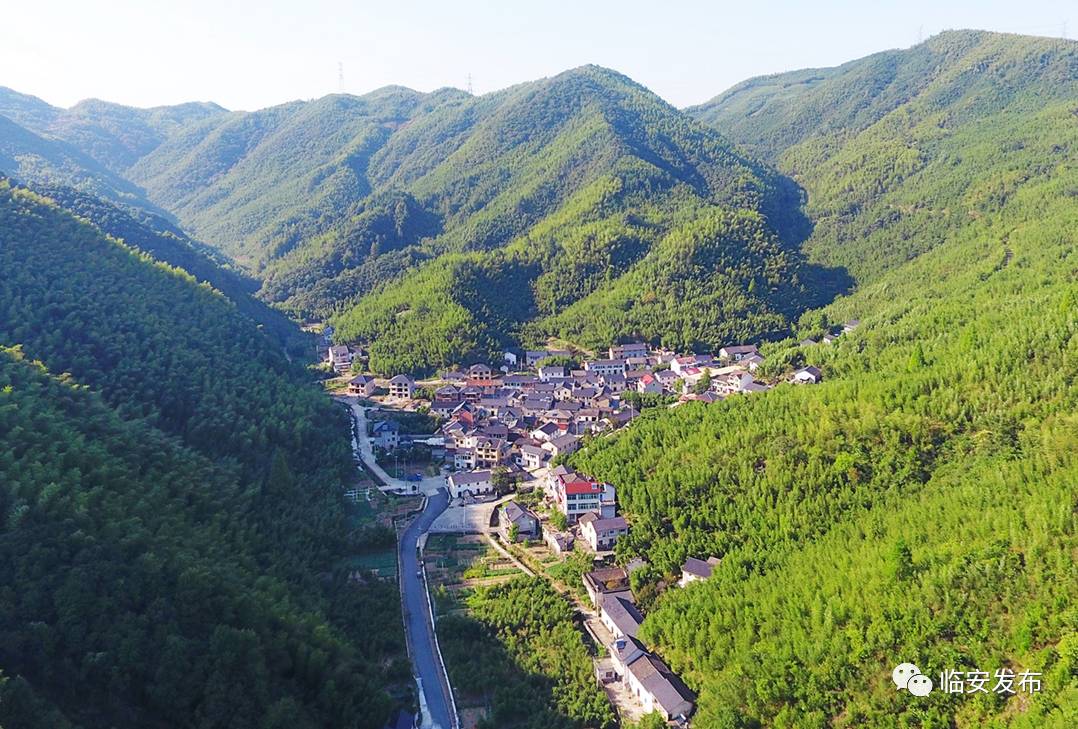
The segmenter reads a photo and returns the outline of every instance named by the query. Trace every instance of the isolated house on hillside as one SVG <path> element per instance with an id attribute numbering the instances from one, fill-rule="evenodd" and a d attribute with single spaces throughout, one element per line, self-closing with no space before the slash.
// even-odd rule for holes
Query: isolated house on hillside
<path id="1" fill-rule="evenodd" d="M 327 359 L 329 363 L 337 373 L 347 372 L 351 367 L 353 359 L 353 355 L 347 346 L 341 345 L 337 345 L 329 347 Z"/>
<path id="2" fill-rule="evenodd" d="M 683 565 L 681 577 L 678 582 L 679 586 L 684 587 L 692 582 L 706 580 L 712 575 L 713 570 L 720 562 L 719 558 L 714 557 L 710 557 L 705 561 L 690 556 Z"/>
<path id="3" fill-rule="evenodd" d="M 822 372 L 814 366 L 807 366 L 796 371 L 791 378 L 791 382 L 798 384 L 816 384 L 822 380 Z"/>

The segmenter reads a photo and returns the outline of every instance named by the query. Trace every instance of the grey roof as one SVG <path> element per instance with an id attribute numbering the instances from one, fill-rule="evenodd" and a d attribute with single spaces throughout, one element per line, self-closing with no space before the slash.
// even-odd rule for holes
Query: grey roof
<path id="1" fill-rule="evenodd" d="M 565 435 L 557 437 L 551 439 L 550 444 L 559 449 L 562 449 L 570 446 L 576 443 L 580 439 L 576 436 L 570 435 Z"/>
<path id="2" fill-rule="evenodd" d="M 373 432 L 378 433 L 384 431 L 398 432 L 400 427 L 398 422 L 391 420 L 383 420 L 381 421 L 377 421 L 373 426 Z"/>
<path id="3" fill-rule="evenodd" d="M 389 384 L 414 384 L 414 382 L 408 375 L 402 374 L 398 374 L 389 380 Z"/>
<path id="4" fill-rule="evenodd" d="M 713 570 L 718 561 L 713 558 L 707 561 L 692 557 L 688 557 L 682 568 L 685 572 L 705 579 L 711 576 Z"/>
<path id="5" fill-rule="evenodd" d="M 504 513 L 507 519 L 512 523 L 519 524 L 524 521 L 527 520 L 530 525 L 534 525 L 538 520 L 537 516 L 529 510 L 514 501 L 509 501 L 503 507 Z"/>
<path id="6" fill-rule="evenodd" d="M 616 640 L 611 647 L 612 651 L 616 656 L 622 665 L 627 665 L 642 655 L 647 653 L 646 647 L 637 639 L 630 636 L 625 636 L 627 637 Z"/>
<path id="7" fill-rule="evenodd" d="M 809 365 L 805 367 L 798 370 L 795 374 L 803 373 L 808 374 L 818 379 L 822 376 L 822 372 L 817 367 Z"/>
<path id="8" fill-rule="evenodd" d="M 466 485 L 478 483 L 489 480 L 493 474 L 489 469 L 462 473 L 455 473 L 450 475 L 449 479 L 452 485 Z"/>
<path id="9" fill-rule="evenodd" d="M 671 716 L 686 715 L 691 712 L 695 697 L 691 691 L 662 661 L 653 655 L 645 654 L 628 665 L 628 669 L 654 698 L 657 703 Z"/>
<path id="10" fill-rule="evenodd" d="M 749 344 L 747 345 L 730 345 L 722 348 L 729 354 L 744 354 L 757 352 L 757 348 L 756 345 Z"/>
<path id="11" fill-rule="evenodd" d="M 349 382 L 349 384 L 363 385 L 374 381 L 374 378 L 362 374 L 352 378 Z"/>
<path id="12" fill-rule="evenodd" d="M 536 455 L 542 457 L 549 455 L 547 451 L 538 446 L 530 444 L 525 444 L 520 447 L 521 452 L 531 455 Z"/>
<path id="13" fill-rule="evenodd" d="M 628 529 L 628 525 L 624 517 L 619 517 L 621 516 L 595 520 L 593 526 L 596 532 L 618 529 Z"/>
<path id="14" fill-rule="evenodd" d="M 600 608 L 623 634 L 635 638 L 644 618 L 633 602 L 626 596 L 618 595 L 604 595 L 600 600 Z"/>

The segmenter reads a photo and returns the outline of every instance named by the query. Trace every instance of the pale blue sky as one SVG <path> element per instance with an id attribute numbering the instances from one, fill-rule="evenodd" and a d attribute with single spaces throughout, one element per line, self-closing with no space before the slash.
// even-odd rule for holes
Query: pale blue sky
<path id="1" fill-rule="evenodd" d="M 465 87 L 470 72 L 476 93 L 484 93 L 590 62 L 612 67 L 643 83 L 678 107 L 701 102 L 750 76 L 812 66 L 833 65 L 883 49 L 910 46 L 919 38 L 950 28 L 973 28 L 1052 36 L 1078 34 L 1078 2 L 1071 0 L 790 0 L 688 1 L 586 0 L 519 3 L 478 0 L 435 2 L 427 0 L 259 0 L 6 0 L 0 8 L 0 83 L 65 107 L 87 96 L 140 106 L 209 99 L 232 109 L 253 109 L 299 98 L 311 98 L 338 91 L 338 62 L 343 63 L 345 92 L 362 93 L 394 82 L 426 92 L 442 86 Z"/>

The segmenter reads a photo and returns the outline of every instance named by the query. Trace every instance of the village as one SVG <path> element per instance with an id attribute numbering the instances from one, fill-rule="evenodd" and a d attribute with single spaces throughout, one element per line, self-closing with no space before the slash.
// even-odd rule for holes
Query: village
<path id="1" fill-rule="evenodd" d="M 513 562 L 505 572 L 515 573 L 514 564 L 530 574 L 547 574 L 545 567 L 584 554 L 587 566 L 577 573 L 574 598 L 584 627 L 597 647 L 594 675 L 623 719 L 634 720 L 655 712 L 672 726 L 689 726 L 696 699 L 690 688 L 637 637 L 644 618 L 629 586 L 629 574 L 641 564 L 638 558 L 621 567 L 614 561 L 615 546 L 631 530 L 631 522 L 619 513 L 616 486 L 577 472 L 565 463 L 565 457 L 587 444 L 589 438 L 605 437 L 632 423 L 644 407 L 677 407 L 690 402 L 712 403 L 761 392 L 786 383 L 796 386 L 818 384 L 824 376 L 818 367 L 806 366 L 767 381 L 758 374 L 764 358 L 755 344 L 723 346 L 716 354 L 681 354 L 640 343 L 610 345 L 605 358 L 583 358 L 563 349 L 505 351 L 497 369 L 482 362 L 420 382 L 402 373 L 386 379 L 355 372 L 362 367 L 362 347 L 326 346 L 325 361 L 346 383 L 347 396 L 370 408 L 365 434 L 375 459 L 395 473 L 388 489 L 401 494 L 419 492 L 419 482 L 445 488 L 451 502 L 430 527 L 431 535 L 478 534 Z M 688 557 L 675 586 L 683 588 L 708 578 L 719 561 L 713 554 Z M 855 319 L 819 340 L 802 340 L 800 347 L 824 345 L 859 326 Z M 418 415 L 426 416 L 427 432 L 407 432 Z M 407 454 L 403 468 L 397 454 Z"/>

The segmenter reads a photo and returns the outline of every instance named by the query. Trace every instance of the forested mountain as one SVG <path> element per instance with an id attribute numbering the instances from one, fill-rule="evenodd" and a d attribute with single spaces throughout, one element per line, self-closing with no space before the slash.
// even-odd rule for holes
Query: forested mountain
<path id="1" fill-rule="evenodd" d="M 97 100 L 86 100 L 69 109 L 53 107 L 40 99 L 0 86 L 0 171 L 23 181 L 38 184 L 67 186 L 116 202 L 158 212 L 164 211 L 150 203 L 142 190 L 127 177 L 127 168 L 187 125 L 225 112 L 217 105 L 193 103 L 148 109 L 132 108 Z"/>
<path id="2" fill-rule="evenodd" d="M 808 190 L 808 209 L 822 215 L 813 234 L 814 253 L 848 261 L 860 278 L 858 291 L 802 318 L 795 334 L 802 337 L 856 317 L 862 324 L 830 346 L 798 347 L 796 337 L 764 348 L 771 368 L 808 363 L 821 367 L 826 381 L 815 387 L 782 386 L 761 395 L 649 413 L 616 438 L 600 439 L 572 459 L 578 468 L 615 483 L 631 525 L 630 537 L 617 545 L 621 561 L 641 555 L 650 565 L 632 576 L 638 593 L 650 607 L 643 634 L 701 695 L 694 727 L 884 727 L 929 726 L 1069 727 L 1078 715 L 1078 603 L 1076 491 L 1078 480 L 1078 266 L 1074 200 L 1078 190 L 1078 120 L 1075 116 L 1075 43 L 957 32 L 885 58 L 897 69 L 927 53 L 947 53 L 928 82 L 909 76 L 904 86 L 934 89 L 894 103 L 872 95 L 887 85 L 851 82 L 835 99 L 860 93 L 847 110 L 835 107 L 836 125 L 853 125 L 844 133 L 801 127 L 800 110 L 810 109 L 838 71 L 791 73 L 796 90 L 765 79 L 759 107 L 729 100 L 728 113 L 749 145 L 752 126 L 738 115 L 787 120 L 762 123 L 755 144 L 804 139 L 776 155 Z M 934 694 L 919 702 L 890 684 L 891 667 L 906 659 L 936 680 L 944 669 L 1041 671 L 1044 689 L 1032 696 Z M 699 585 L 663 591 L 687 556 L 723 558 L 713 577 Z M 893 174 L 897 144 L 919 161 L 908 174 Z M 862 119 L 860 110 L 889 107 L 875 122 Z M 1061 87 L 1050 92 L 1039 84 L 1054 77 Z M 855 79 L 854 63 L 839 70 Z"/>
<path id="3" fill-rule="evenodd" d="M 301 317 L 336 315 L 341 338 L 361 339 L 372 344 L 372 362 L 378 371 L 425 371 L 474 358 L 487 359 L 502 346 L 563 337 L 590 348 L 624 335 L 681 347 L 716 347 L 731 339 L 779 335 L 804 308 L 828 301 L 851 284 L 843 272 L 805 265 L 798 246 L 810 229 L 799 209 L 800 192 L 789 179 L 731 149 L 719 134 L 692 120 L 628 78 L 593 65 L 480 97 L 447 88 L 427 95 L 393 86 L 362 96 L 337 95 L 246 113 L 199 105 L 140 111 L 88 102 L 63 113 L 31 97 L 0 96 L 0 112 L 87 157 L 86 166 L 101 167 L 91 180 L 120 168 L 134 198 L 142 195 L 174 215 L 197 239 L 206 240 L 262 280 L 259 297 Z M 29 174 L 24 165 L 15 169 L 22 180 L 54 182 L 64 177 Z M 130 137 L 118 138 L 116 119 L 131 118 Z"/>
<path id="4" fill-rule="evenodd" d="M 442 107 L 401 130 L 372 161 L 370 170 L 393 184 L 407 185 L 408 196 L 381 214 L 385 222 L 366 229 L 399 230 L 388 225 L 391 211 L 424 232 L 441 231 L 416 246 L 387 234 L 354 252 L 356 265 L 322 286 L 333 293 L 326 300 L 295 298 L 316 311 L 355 294 L 369 293 L 335 319 L 340 337 L 372 341 L 372 365 L 377 371 L 421 370 L 482 357 L 512 341 L 536 342 L 557 335 L 587 346 L 598 346 L 617 336 L 635 336 L 676 346 L 719 346 L 728 339 L 784 330 L 789 316 L 817 298 L 827 300 L 847 283 L 841 275 L 808 269 L 797 248 L 808 226 L 797 210 L 798 190 L 769 169 L 731 151 L 720 136 L 693 122 L 629 79 L 599 67 L 585 67 L 539 82 Z M 339 239 L 309 244 L 268 270 L 266 292 L 286 281 L 300 259 L 321 267 L 323 279 L 339 267 Z M 412 212 L 411 200 L 436 217 L 427 222 Z M 388 286 L 377 282 L 416 264 Z"/>
<path id="5" fill-rule="evenodd" d="M 0 419 L 0 645 L 0 668 L 8 680 L 0 688 L 0 724 L 8 726 L 65 726 L 59 716 L 77 727 L 380 726 L 392 705 L 384 690 L 393 679 L 406 678 L 397 591 L 391 585 L 349 583 L 340 564 L 367 537 L 349 532 L 340 488 L 353 476 L 346 418 L 238 305 L 185 271 L 152 259 L 148 247 L 164 244 L 157 231 L 139 233 L 137 220 L 103 216 L 103 225 L 122 224 L 130 237 L 152 242 L 144 249 L 129 247 L 49 200 L 0 180 Z M 92 218 L 102 212 L 79 195 L 68 199 Z"/>
<path id="6" fill-rule="evenodd" d="M 199 237 L 214 241 L 223 251 L 255 268 L 363 209 L 355 206 L 370 195 L 374 182 L 368 178 L 367 170 L 372 154 L 385 144 L 391 133 L 418 115 L 465 94 L 448 90 L 426 95 L 396 86 L 363 96 L 333 95 L 307 103 L 298 101 L 250 113 L 236 112 L 209 119 L 175 135 L 130 170 L 130 178 L 146 188 L 150 197 L 173 212 Z"/>
<path id="7" fill-rule="evenodd" d="M 223 255 L 206 245 L 193 240 L 179 228 L 157 215 L 135 208 L 118 206 L 68 187 L 35 185 L 33 190 L 55 201 L 65 209 L 90 222 L 106 234 L 162 262 L 181 269 L 224 295 L 244 315 L 255 322 L 297 358 L 309 357 L 312 341 L 286 315 L 274 309 L 255 297 L 259 283 L 232 267 Z"/>
<path id="8" fill-rule="evenodd" d="M 212 103 L 192 103 L 143 109 L 125 106 L 95 99 L 85 100 L 68 109 L 54 107 L 40 99 L 0 86 L 0 115 L 40 135 L 65 142 L 113 172 L 121 174 L 141 158 L 152 151 L 167 138 L 187 126 L 209 118 L 225 114 L 226 110 Z"/>
<path id="9" fill-rule="evenodd" d="M 13 176 L 25 182 L 47 185 L 61 185 L 70 186 L 116 202 L 153 209 L 138 187 L 65 142 L 41 136 L 0 115 L 0 172 Z"/>
<path id="10" fill-rule="evenodd" d="M 805 252 L 821 263 L 846 267 L 858 281 L 867 281 L 943 242 L 947 234 L 965 227 L 971 219 L 992 214 L 1021 187 L 1050 177 L 1059 163 L 1075 153 L 1059 138 L 1075 125 L 1074 101 L 1078 96 L 1078 42 L 971 31 L 946 32 L 908 50 L 884 52 L 831 69 L 796 72 L 748 80 L 689 112 L 775 164 L 807 189 L 809 214 L 816 225 Z"/>

